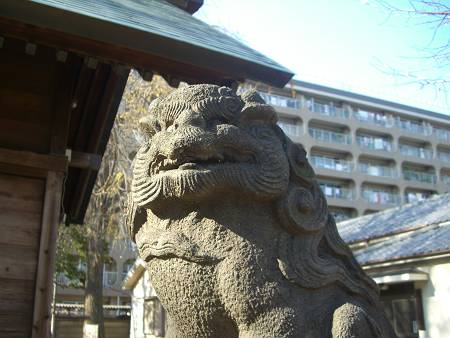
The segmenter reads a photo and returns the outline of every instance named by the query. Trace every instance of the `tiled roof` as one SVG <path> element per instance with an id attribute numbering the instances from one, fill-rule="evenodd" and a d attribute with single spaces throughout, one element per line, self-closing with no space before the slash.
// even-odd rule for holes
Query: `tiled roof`
<path id="1" fill-rule="evenodd" d="M 223 33 L 204 22 L 193 17 L 186 12 L 162 0 L 41 0 L 31 0 L 32 2 L 104 21 L 156 35 L 214 51 L 218 53 L 245 60 L 278 70 L 284 73 L 292 73 L 286 68 L 237 40 Z"/>
<path id="2" fill-rule="evenodd" d="M 390 209 L 380 212 L 338 223 L 339 233 L 346 243 L 350 244 L 387 236 L 435 224 L 439 224 L 450 220 L 450 194 L 444 194 L 435 196 L 425 200 Z"/>
<path id="3" fill-rule="evenodd" d="M 441 225 L 432 225 L 422 229 L 392 237 L 363 249 L 355 251 L 354 254 L 357 260 L 361 265 L 365 265 L 403 259 L 443 253 L 450 251 L 450 224 L 446 223 Z"/>

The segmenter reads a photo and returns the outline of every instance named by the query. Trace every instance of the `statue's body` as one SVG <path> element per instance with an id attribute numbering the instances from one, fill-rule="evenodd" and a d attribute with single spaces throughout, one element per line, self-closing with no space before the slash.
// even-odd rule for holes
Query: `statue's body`
<path id="1" fill-rule="evenodd" d="M 152 105 L 149 117 L 142 121 L 142 127 L 149 137 L 136 156 L 128 220 L 141 257 L 146 261 L 153 285 L 171 319 L 168 337 L 190 338 L 207 337 L 306 337 L 311 338 L 340 337 L 395 337 L 383 313 L 374 283 L 364 274 L 339 236 L 333 219 L 328 213 L 326 203 L 302 148 L 292 143 L 276 125 L 276 114 L 255 92 L 237 96 L 229 88 L 198 84 L 180 89 Z"/>

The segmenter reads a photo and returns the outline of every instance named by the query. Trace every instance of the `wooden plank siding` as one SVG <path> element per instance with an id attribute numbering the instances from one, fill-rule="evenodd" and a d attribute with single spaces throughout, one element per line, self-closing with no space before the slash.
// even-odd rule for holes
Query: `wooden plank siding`
<path id="1" fill-rule="evenodd" d="M 55 324 L 55 334 L 54 338 L 81 338 L 83 330 L 83 318 L 63 318 L 57 317 Z M 111 319 L 105 318 L 105 337 L 110 338 L 128 338 L 130 333 L 130 323 L 129 319 Z"/>
<path id="2" fill-rule="evenodd" d="M 0 269 L 0 337 L 31 337 L 33 308 L 29 305 L 34 303 L 35 283 L 40 237 L 40 233 L 45 187 L 45 179 L 31 178 L 5 174 L 0 173 Z"/>

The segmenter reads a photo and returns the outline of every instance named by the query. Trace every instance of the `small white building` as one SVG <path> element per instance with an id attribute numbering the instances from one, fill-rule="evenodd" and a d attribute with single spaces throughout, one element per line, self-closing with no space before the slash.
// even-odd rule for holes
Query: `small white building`
<path id="1" fill-rule="evenodd" d="M 150 338 L 165 337 L 167 323 L 165 311 L 160 302 L 151 284 L 148 271 L 145 268 L 145 262 L 138 258 L 135 263 L 124 280 L 123 284 L 123 288 L 132 291 L 131 311 L 130 334 L 129 338 Z"/>
<path id="2" fill-rule="evenodd" d="M 381 298 L 387 314 L 399 338 L 450 338 L 450 193 L 433 197 L 429 199 L 342 222 L 338 224 L 338 229 L 342 237 L 350 246 L 356 258 L 363 268 L 379 285 Z M 163 337 L 165 332 L 166 316 L 153 288 L 145 268 L 145 262 L 138 260 L 124 281 L 124 288 L 132 290 L 131 333 L 129 338 Z"/>
<path id="3" fill-rule="evenodd" d="M 342 222 L 338 224 L 339 233 L 352 249 L 356 258 L 363 268 L 380 285 L 380 294 L 388 316 L 399 338 L 450 338 L 450 312 L 448 307 L 450 303 L 450 194 L 444 194 L 410 204 Z"/>

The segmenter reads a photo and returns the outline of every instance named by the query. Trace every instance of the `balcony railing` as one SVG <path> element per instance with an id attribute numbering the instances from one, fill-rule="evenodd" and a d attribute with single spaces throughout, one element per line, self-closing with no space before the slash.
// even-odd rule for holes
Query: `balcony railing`
<path id="1" fill-rule="evenodd" d="M 310 136 L 317 140 L 327 142 L 345 144 L 351 144 L 351 136 L 343 133 L 339 133 L 326 130 L 313 128 L 309 128 L 309 132 Z"/>
<path id="2" fill-rule="evenodd" d="M 337 107 L 333 105 L 320 103 L 309 100 L 307 103 L 309 110 L 315 113 L 326 116 L 342 118 L 347 119 L 349 116 L 348 112 L 342 108 L 341 107 Z"/>
<path id="3" fill-rule="evenodd" d="M 380 191 L 367 190 L 363 190 L 362 193 L 362 198 L 365 200 L 370 203 L 383 204 L 389 204 L 396 205 L 400 204 L 400 196 L 397 195 L 392 193 Z"/>
<path id="4" fill-rule="evenodd" d="M 113 286 L 116 282 L 117 278 L 117 272 L 115 271 L 104 271 L 103 274 L 103 286 L 105 287 L 109 287 Z"/>
<path id="5" fill-rule="evenodd" d="M 432 159 L 432 151 L 428 149 L 424 148 L 405 145 L 399 144 L 399 149 L 401 154 L 407 156 L 420 158 L 425 159 Z"/>
<path id="6" fill-rule="evenodd" d="M 405 199 L 407 203 L 411 203 L 424 200 L 432 196 L 432 194 L 430 193 L 410 193 L 412 192 L 405 194 Z"/>
<path id="7" fill-rule="evenodd" d="M 382 138 L 378 138 L 367 136 L 357 136 L 357 142 L 360 147 L 367 149 L 373 150 L 390 151 L 392 150 L 392 144 L 389 140 Z"/>
<path id="8" fill-rule="evenodd" d="M 339 159 L 335 159 L 321 156 L 311 156 L 310 159 L 311 164 L 317 168 L 331 169 L 332 170 L 347 172 L 351 172 L 353 169 L 353 164 L 349 161 Z"/>
<path id="9" fill-rule="evenodd" d="M 78 303 L 56 303 L 53 308 L 55 315 L 59 317 L 70 317 L 74 318 L 79 317 L 84 317 L 84 304 Z M 106 318 L 129 317 L 131 310 L 131 305 L 103 305 L 103 314 Z"/>
<path id="10" fill-rule="evenodd" d="M 450 131 L 444 129 L 436 128 L 434 130 L 438 139 L 447 143 L 450 143 Z"/>
<path id="11" fill-rule="evenodd" d="M 427 135 L 427 130 L 424 125 L 424 124 L 419 122 L 401 119 L 397 119 L 396 122 L 397 127 L 399 128 L 415 134 Z"/>
<path id="12" fill-rule="evenodd" d="M 366 163 L 360 163 L 359 166 L 359 170 L 363 173 L 367 174 L 367 175 L 383 177 L 388 177 L 392 178 L 396 177 L 396 170 L 393 168 L 386 166 L 381 166 L 373 165 Z"/>
<path id="13" fill-rule="evenodd" d="M 301 105 L 301 101 L 297 99 L 278 95 L 261 92 L 259 92 L 260 96 L 266 101 L 266 103 L 274 106 L 285 107 L 289 108 L 300 109 Z"/>
<path id="14" fill-rule="evenodd" d="M 388 120 L 387 116 L 380 114 L 373 113 L 360 110 L 361 111 L 357 111 L 354 113 L 354 117 L 358 120 L 362 122 L 379 125 L 383 126 L 387 126 L 388 124 Z"/>
<path id="15" fill-rule="evenodd" d="M 438 154 L 438 158 L 442 161 L 448 163 L 450 163 L 450 153 L 443 152 L 439 151 Z"/>
<path id="16" fill-rule="evenodd" d="M 295 124 L 288 123 L 281 121 L 280 121 L 276 124 L 289 136 L 300 136 L 302 135 L 302 131 L 300 126 Z"/>
<path id="17" fill-rule="evenodd" d="M 333 198 L 338 199 L 353 200 L 354 197 L 353 190 L 349 189 L 350 188 L 339 187 L 335 187 L 323 185 L 321 184 L 320 186 L 324 194 L 327 198 Z"/>
<path id="18" fill-rule="evenodd" d="M 403 175 L 405 180 L 412 181 L 434 184 L 435 184 L 437 179 L 436 175 L 434 174 L 424 172 L 420 172 L 411 170 L 403 170 Z"/>

